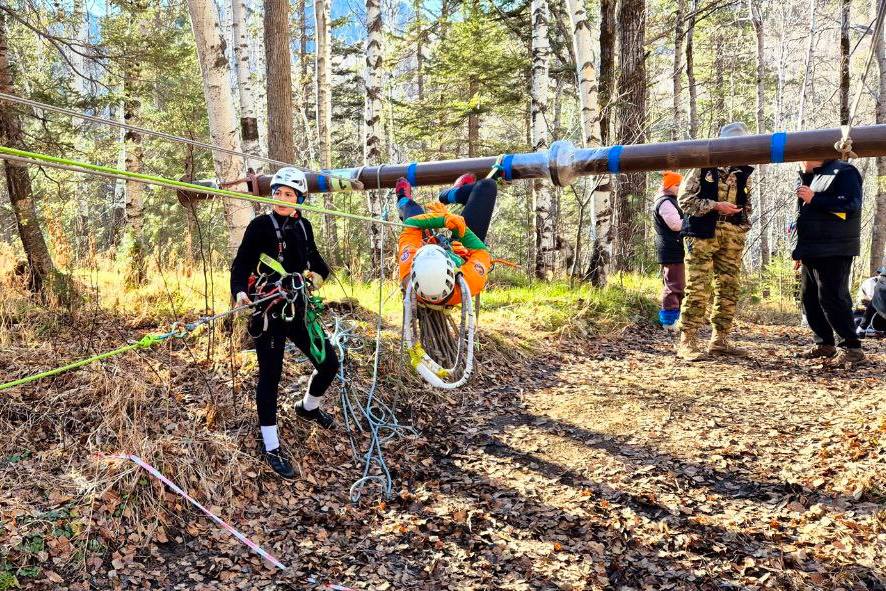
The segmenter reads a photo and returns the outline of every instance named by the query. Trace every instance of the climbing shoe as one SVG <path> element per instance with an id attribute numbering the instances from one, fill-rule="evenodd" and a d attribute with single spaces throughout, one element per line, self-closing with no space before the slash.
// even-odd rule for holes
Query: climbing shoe
<path id="1" fill-rule="evenodd" d="M 265 460 L 274 472 L 284 479 L 294 479 L 295 472 L 288 456 L 281 446 L 271 451 L 264 451 Z"/>
<path id="2" fill-rule="evenodd" d="M 705 351 L 700 347 L 697 336 L 697 332 L 693 330 L 682 330 L 679 335 L 676 347 L 677 358 L 687 361 L 698 361 L 705 358 Z"/>
<path id="3" fill-rule="evenodd" d="M 733 344 L 729 341 L 727 335 L 723 334 L 714 334 L 708 345 L 707 351 L 709 355 L 740 357 L 749 357 L 749 351 Z"/>
<path id="4" fill-rule="evenodd" d="M 304 408 L 303 401 L 299 400 L 294 406 L 295 414 L 301 418 L 307 420 L 314 422 L 321 427 L 325 429 L 329 429 L 333 427 L 335 422 L 333 416 L 319 408 L 314 409 L 309 411 Z"/>
<path id="5" fill-rule="evenodd" d="M 796 357 L 800 359 L 822 359 L 834 357 L 837 353 L 836 347 L 832 345 L 827 345 L 817 344 L 810 348 L 796 354 Z"/>
<path id="6" fill-rule="evenodd" d="M 395 185 L 395 193 L 398 200 L 403 198 L 412 199 L 412 187 L 405 177 L 400 177 L 397 181 Z"/>
<path id="7" fill-rule="evenodd" d="M 862 362 L 865 360 L 865 356 L 861 348 L 848 348 L 846 349 L 840 349 L 840 351 L 827 362 L 829 366 L 840 367 L 853 366 Z"/>

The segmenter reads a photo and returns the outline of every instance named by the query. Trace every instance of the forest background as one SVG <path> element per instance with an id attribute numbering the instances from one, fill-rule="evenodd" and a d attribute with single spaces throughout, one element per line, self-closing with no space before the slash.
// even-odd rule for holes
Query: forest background
<path id="1" fill-rule="evenodd" d="M 886 54 L 882 32 L 873 39 L 878 2 L 643 0 L 495 2 L 280 1 L 254 2 L 29 2 L 2 2 L 0 57 L 3 92 L 314 169 L 513 153 L 542 149 L 560 138 L 582 145 L 606 145 L 714 137 L 722 124 L 739 119 L 758 132 L 833 127 L 848 121 L 855 92 L 861 92 L 852 124 L 882 123 L 886 106 Z M 70 271 L 97 256 L 114 261 L 132 283 L 143 281 L 150 259 L 189 264 L 200 259 L 222 269 L 254 209 L 237 204 L 175 199 L 172 190 L 48 169 L 28 169 L 6 162 L 5 172 L 20 175 L 0 189 L 0 240 L 13 258 L 29 260 L 37 278 Z M 573 277 L 602 284 L 611 272 L 655 270 L 649 210 L 661 178 L 653 172 L 584 179 L 560 190 L 543 181 L 513 184 L 503 190 L 489 242 L 497 256 L 517 261 L 531 278 Z M 220 154 L 35 108 L 4 103 L 1 115 L 8 145 L 170 178 L 242 179 L 247 167 L 270 174 L 274 164 Z M 795 281 L 788 269 L 796 164 L 758 166 L 753 221 L 744 264 L 764 293 Z M 886 245 L 886 158 L 858 160 L 865 182 L 862 256 L 856 261 L 856 280 L 880 266 Z M 359 223 L 328 217 L 315 220 L 324 253 L 344 272 L 371 277 L 373 234 Z M 389 195 L 369 192 L 313 196 L 313 203 L 378 216 Z M 420 198 L 432 198 L 434 189 L 421 189 Z"/>

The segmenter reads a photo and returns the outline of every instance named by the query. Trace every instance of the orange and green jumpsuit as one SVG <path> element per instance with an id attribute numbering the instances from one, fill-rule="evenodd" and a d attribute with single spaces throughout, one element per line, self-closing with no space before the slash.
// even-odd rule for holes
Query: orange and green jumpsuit
<path id="1" fill-rule="evenodd" d="M 450 251 L 446 251 L 464 276 L 472 297 L 481 292 L 485 286 L 492 266 L 492 256 L 485 244 L 470 228 L 466 228 L 464 235 L 460 236 L 454 230 L 452 234 L 452 240 L 460 242 L 467 252 L 466 257 L 461 257 Z M 444 228 L 446 215 L 432 212 L 406 218 L 403 223 L 406 227 L 401 232 L 398 244 L 398 255 L 401 284 L 405 282 L 411 275 L 413 259 L 418 249 L 427 244 L 437 243 L 433 238 L 426 239 L 432 230 Z M 461 303 L 461 294 L 457 288 L 444 305 L 456 305 Z"/>

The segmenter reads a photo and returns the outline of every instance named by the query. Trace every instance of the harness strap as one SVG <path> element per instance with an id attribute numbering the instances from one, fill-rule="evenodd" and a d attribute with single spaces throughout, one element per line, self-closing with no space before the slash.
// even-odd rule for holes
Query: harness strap
<path id="1" fill-rule="evenodd" d="M 280 261 L 274 259 L 265 253 L 261 253 L 259 258 L 260 262 L 264 264 L 270 268 L 281 276 L 281 278 L 285 277 L 289 274 L 282 265 Z"/>
<path id="2" fill-rule="evenodd" d="M 283 252 L 286 246 L 283 236 L 283 232 L 288 226 L 290 218 L 287 218 L 282 227 L 280 225 L 275 216 L 271 212 L 270 217 L 274 227 L 277 239 L 278 246 L 277 251 L 277 260 L 282 263 L 284 259 Z"/>

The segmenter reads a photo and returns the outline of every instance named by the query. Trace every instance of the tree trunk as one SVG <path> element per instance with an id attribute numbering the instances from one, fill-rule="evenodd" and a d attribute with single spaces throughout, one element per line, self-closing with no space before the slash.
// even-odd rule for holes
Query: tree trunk
<path id="1" fill-rule="evenodd" d="M 575 56 L 577 87 L 581 112 L 580 117 L 583 147 L 599 146 L 602 141 L 597 81 L 592 51 L 592 36 L 583 0 L 566 0 L 571 24 L 573 51 Z M 604 241 L 610 235 L 608 224 L 610 217 L 608 213 L 610 198 L 607 182 L 605 190 L 596 190 L 590 198 L 590 207 L 591 217 L 589 234 L 593 240 L 591 259 L 599 262 L 608 259 L 606 255 L 612 246 Z M 582 246 L 581 238 L 586 230 L 583 226 L 587 205 L 583 201 L 580 206 L 579 226 L 577 236 L 575 256 L 573 268 L 577 267 L 580 258 Z M 598 272 L 593 274 L 597 281 L 605 281 L 605 272 L 602 267 Z M 596 182 L 592 178 L 588 183 Z M 610 57 L 613 55 L 610 48 Z"/>
<path id="2" fill-rule="evenodd" d="M 69 282 L 56 269 L 47 247 L 36 211 L 36 202 L 32 190 L 30 178 L 26 165 L 4 160 L 4 166 L 8 193 L 30 273 L 29 287 L 44 295 L 52 294 L 65 301 L 69 301 Z M 6 146 L 19 149 L 28 149 L 24 143 L 21 122 L 16 112 L 7 105 L 0 110 L 0 141 Z M 10 65 L 6 26 L 6 12 L 0 9 L 0 93 L 16 94 L 13 82 L 13 71 Z"/>
<path id="3" fill-rule="evenodd" d="M 765 110 L 764 79 L 765 51 L 763 22 L 759 0 L 750 0 L 751 18 L 756 37 L 756 130 L 759 135 L 765 132 Z M 765 268 L 769 263 L 769 255 L 770 251 L 767 231 L 771 213 L 766 191 L 768 167 L 762 164 L 759 168 L 760 178 L 756 188 L 756 201 L 755 205 L 758 231 L 760 232 L 759 245 L 759 258 L 761 265 Z"/>
<path id="4" fill-rule="evenodd" d="M 874 275 L 879 266 L 886 266 L 886 157 L 876 157 L 877 180 L 876 199 L 873 214 L 873 230 L 871 244 L 869 267 L 869 275 Z M 886 123 L 886 41 L 884 41 L 884 30 L 874 40 L 876 57 L 879 74 L 879 90 L 876 105 L 876 120 L 878 124 Z M 872 13 L 876 16 L 878 0 L 872 0 Z"/>
<path id="5" fill-rule="evenodd" d="M 364 165 L 380 164 L 382 159 L 382 117 L 383 113 L 382 96 L 382 70 L 383 66 L 382 39 L 382 20 L 380 0 L 366 0 L 367 30 L 365 56 L 366 60 L 364 78 L 365 90 L 364 137 Z M 382 264 L 382 254 L 380 250 L 380 228 L 378 224 L 370 224 L 370 246 L 374 265 Z M 377 191 L 367 191 L 368 208 L 372 216 L 381 216 L 381 194 Z"/>
<path id="6" fill-rule="evenodd" d="M 685 15 L 686 4 L 685 0 L 677 0 L 675 16 L 674 37 L 674 59 L 672 71 L 673 104 L 674 116 L 674 123 L 672 130 L 671 137 L 672 141 L 677 141 L 683 139 L 684 135 L 684 124 L 683 119 L 684 115 L 682 101 L 682 73 L 683 47 L 684 39 L 683 22 Z"/>
<path id="7" fill-rule="evenodd" d="M 320 166 L 325 169 L 332 169 L 331 126 L 332 106 L 331 79 L 330 1 L 326 0 L 315 0 L 314 5 L 315 27 L 315 70 L 317 127 L 319 143 Z M 335 265 L 339 264 L 336 218 L 332 216 L 324 216 L 325 242 L 330 245 L 332 261 Z M 329 192 L 324 195 L 324 207 L 334 209 L 333 193 Z"/>
<path id="8" fill-rule="evenodd" d="M 245 0 L 232 0 L 232 27 L 233 47 L 235 60 L 239 94 L 240 116 L 240 130 L 243 150 L 248 154 L 256 156 L 260 155 L 259 133 L 256 112 L 255 98 L 249 64 L 249 42 L 247 13 Z M 259 161 L 249 160 L 246 165 L 257 173 L 262 165 Z"/>
<path id="9" fill-rule="evenodd" d="M 601 111 L 600 124 L 601 140 L 604 145 L 610 144 L 613 93 L 615 86 L 615 72 L 616 14 L 617 0 L 601 0 L 601 20 L 599 37 L 600 53 L 599 100 Z"/>
<path id="10" fill-rule="evenodd" d="M 580 119 L 582 134 L 582 145 L 586 147 L 601 145 L 599 116 L 599 107 L 597 101 L 598 86 L 592 51 L 592 36 L 583 0 L 567 0 L 567 6 L 572 27 L 572 41 L 576 62 L 577 88 L 581 112 Z"/>
<path id="11" fill-rule="evenodd" d="M 698 9 L 698 0 L 692 0 L 691 11 L 687 25 L 685 54 L 686 60 L 686 66 L 687 84 L 690 98 L 689 105 L 689 137 L 693 139 L 698 137 L 697 87 L 694 69 L 694 32 Z"/>
<path id="12" fill-rule="evenodd" d="M 265 40 L 268 125 L 268 150 L 270 158 L 290 163 L 294 162 L 296 158 L 294 136 L 291 64 L 289 44 L 289 0 L 264 0 L 264 34 Z"/>
<path id="13" fill-rule="evenodd" d="M 548 36 L 548 11 L 547 0 L 531 0 L 532 55 L 531 106 L 530 110 L 531 126 L 531 145 L 533 152 L 548 149 L 549 135 L 547 116 L 548 90 L 549 84 L 549 60 L 550 50 Z M 535 275 L 543 280 L 552 278 L 554 258 L 555 242 L 553 191 L 550 183 L 541 179 L 537 179 L 532 182 L 533 187 L 536 239 Z"/>
<path id="14" fill-rule="evenodd" d="M 479 157 L 480 125 L 480 116 L 475 108 L 469 113 L 467 121 L 468 136 L 468 158 Z M 469 94 L 472 99 L 479 91 L 480 88 L 478 80 L 472 77 L 469 82 Z"/>
<path id="15" fill-rule="evenodd" d="M 809 5 L 808 9 L 810 21 L 809 27 L 807 32 L 808 40 L 805 62 L 804 75 L 800 91 L 799 104 L 797 116 L 797 129 L 802 130 L 805 122 L 805 107 L 807 90 L 812 78 L 813 59 L 815 46 L 814 41 L 816 34 L 816 0 L 809 0 Z"/>
<path id="16" fill-rule="evenodd" d="M 119 246 L 123 231 L 125 227 L 125 210 L 126 180 L 117 178 L 114 182 L 114 189 L 112 196 L 108 245 L 114 249 Z M 122 170 L 126 165 L 126 130 L 120 128 L 117 133 L 118 141 L 118 149 L 116 167 Z M 125 123 L 125 105 L 121 103 L 116 106 L 115 118 L 121 123 Z M 125 85 L 121 89 L 121 95 L 125 94 Z"/>
<path id="17" fill-rule="evenodd" d="M 841 125 L 845 125 L 849 123 L 849 105 L 850 83 L 850 73 L 849 69 L 850 63 L 850 14 L 851 0 L 841 0 L 840 55 L 840 117 Z"/>
<path id="18" fill-rule="evenodd" d="M 122 244 L 125 264 L 125 283 L 132 288 L 143 284 L 146 278 L 145 247 L 143 233 L 144 183 L 126 180 L 124 190 L 124 212 L 125 226 Z M 124 119 L 128 124 L 136 126 L 140 124 L 140 111 L 141 105 L 138 95 L 139 84 L 141 77 L 141 62 L 133 59 L 127 59 L 124 74 Z M 125 155 L 125 171 L 139 174 L 143 172 L 143 158 L 142 137 L 140 133 L 128 128 L 124 135 Z"/>
<path id="19" fill-rule="evenodd" d="M 225 57 L 225 43 L 221 34 L 217 12 L 213 0 L 187 0 L 195 42 L 202 74 L 204 95 L 207 106 L 211 140 L 214 145 L 233 151 L 242 151 L 233 107 L 234 101 L 231 89 L 228 62 Z M 228 228 L 228 248 L 230 256 L 234 256 L 241 242 L 246 228 L 254 214 L 251 204 L 247 201 L 225 198 L 224 203 L 225 215 Z M 243 158 L 214 151 L 213 156 L 216 176 L 222 180 L 234 180 L 243 177 L 245 170 Z M 232 190 L 245 190 L 245 184 L 232 186 Z"/>
<path id="20" fill-rule="evenodd" d="M 417 94 L 418 102 L 423 104 L 424 98 L 424 65 L 425 59 L 424 50 L 425 44 L 422 13 L 424 3 L 420 0 L 413 0 L 413 8 L 415 21 L 416 37 L 416 72 Z"/>
<path id="21" fill-rule="evenodd" d="M 723 54 L 723 43 L 725 32 L 719 28 L 715 34 L 715 40 L 714 55 L 721 56 L 721 61 L 713 69 L 714 78 L 713 83 L 713 104 L 711 121 L 713 122 L 711 131 L 712 135 L 716 135 L 717 131 L 726 123 L 726 109 L 725 102 L 726 90 L 724 86 L 724 70 L 727 66 L 723 63 L 728 61 Z"/>
<path id="22" fill-rule="evenodd" d="M 646 12 L 644 0 L 622 0 L 619 13 L 619 26 L 620 72 L 618 87 L 624 96 L 619 102 L 617 125 L 617 141 L 621 144 L 644 143 L 646 135 L 646 103 L 645 34 Z M 644 209 L 646 185 L 645 173 L 629 173 L 619 181 L 618 195 L 614 209 L 616 233 L 614 267 L 618 270 L 628 270 L 631 260 L 638 251 L 642 237 L 638 217 Z"/>

